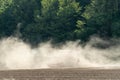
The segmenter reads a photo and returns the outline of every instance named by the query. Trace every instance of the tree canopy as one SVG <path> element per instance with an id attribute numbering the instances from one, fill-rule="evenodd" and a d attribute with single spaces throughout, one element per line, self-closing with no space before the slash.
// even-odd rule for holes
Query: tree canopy
<path id="1" fill-rule="evenodd" d="M 23 40 L 32 44 L 37 44 L 41 42 L 51 40 L 56 43 L 59 43 L 64 42 L 70 40 L 76 40 L 81 39 L 79 40 L 85 41 L 89 40 L 90 36 L 95 34 L 101 37 L 102 38 L 119 38 L 120 36 L 120 0 L 0 0 L 0 38 L 12 36 L 14 36 L 16 30 L 18 30 L 18 26 L 21 34 L 22 35 L 18 37 L 22 39 L 24 39 Z"/>

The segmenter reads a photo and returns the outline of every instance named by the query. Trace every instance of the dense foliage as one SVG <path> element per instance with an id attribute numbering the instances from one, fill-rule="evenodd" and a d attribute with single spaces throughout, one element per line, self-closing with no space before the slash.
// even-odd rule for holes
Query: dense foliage
<path id="1" fill-rule="evenodd" d="M 33 44 L 36 44 L 40 42 L 51 40 L 56 43 L 63 42 L 67 40 L 75 40 L 79 39 L 83 41 L 87 41 L 88 40 L 90 36 L 95 34 L 103 38 L 116 38 L 120 37 L 120 0 L 0 0 L 0 38 L 12 36 L 17 36 L 25 41 L 29 42 Z M 19 35 L 15 35 L 19 33 L 16 33 L 21 31 Z"/>

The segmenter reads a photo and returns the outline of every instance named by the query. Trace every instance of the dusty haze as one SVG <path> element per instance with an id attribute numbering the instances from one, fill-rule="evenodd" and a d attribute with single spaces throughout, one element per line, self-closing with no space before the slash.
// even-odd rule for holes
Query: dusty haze
<path id="1" fill-rule="evenodd" d="M 1 70 L 6 69 L 32 69 L 49 68 L 78 68 L 95 67 L 113 68 L 119 68 L 120 66 L 120 47 L 119 45 L 110 47 L 105 49 L 98 49 L 94 47 L 91 46 L 96 42 L 106 44 L 109 42 L 106 42 L 98 38 L 92 38 L 90 42 L 88 42 L 88 43 L 84 48 L 79 45 L 79 41 L 73 42 L 65 42 L 67 43 L 58 48 L 56 47 L 53 48 L 50 42 L 39 44 L 39 47 L 35 48 L 31 48 L 30 45 L 25 43 L 21 40 L 17 38 L 13 37 L 9 37 L 9 38 L 2 39 L 0 42 L 0 68 Z"/>

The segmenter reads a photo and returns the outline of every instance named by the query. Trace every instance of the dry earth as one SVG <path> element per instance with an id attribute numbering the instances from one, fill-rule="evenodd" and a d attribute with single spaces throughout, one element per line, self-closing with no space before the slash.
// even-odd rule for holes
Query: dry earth
<path id="1" fill-rule="evenodd" d="M 4 70 L 0 71 L 0 80 L 120 80 L 120 69 L 36 69 L 32 70 Z"/>

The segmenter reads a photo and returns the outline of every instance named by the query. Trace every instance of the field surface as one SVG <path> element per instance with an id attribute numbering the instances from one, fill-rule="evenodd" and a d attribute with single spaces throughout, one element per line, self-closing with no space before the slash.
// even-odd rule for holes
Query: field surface
<path id="1" fill-rule="evenodd" d="M 0 80 L 120 80 L 120 69 L 35 69 L 31 70 L 1 70 L 0 73 Z"/>

